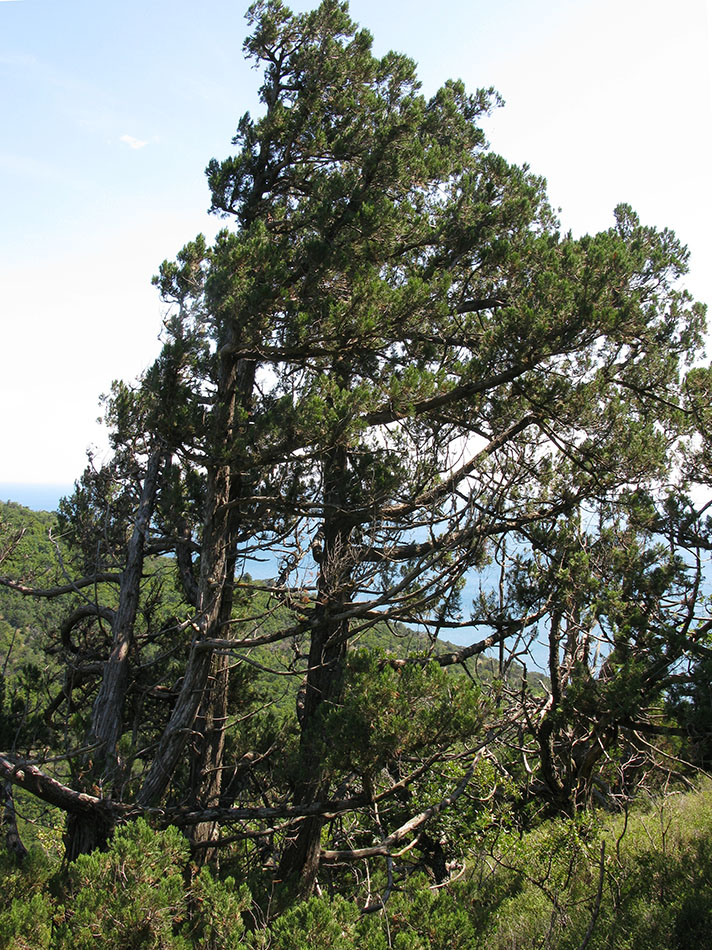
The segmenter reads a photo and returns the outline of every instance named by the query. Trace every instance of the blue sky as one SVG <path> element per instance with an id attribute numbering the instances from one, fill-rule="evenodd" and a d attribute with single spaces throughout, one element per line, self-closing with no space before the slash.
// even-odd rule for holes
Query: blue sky
<path id="1" fill-rule="evenodd" d="M 0 482 L 69 483 L 81 473 L 89 444 L 102 445 L 98 399 L 115 378 L 134 378 L 157 354 L 162 308 L 149 280 L 160 264 L 200 231 L 213 234 L 219 223 L 206 215 L 209 198 L 202 170 L 210 158 L 227 156 L 239 115 L 255 108 L 259 76 L 242 59 L 246 4 L 224 0 L 0 0 L 0 210 L 0 389 L 1 423 Z M 497 4 L 480 0 L 351 0 L 351 15 L 373 33 L 378 54 L 393 47 L 415 58 L 427 94 L 448 77 L 462 78 L 469 87 L 496 85 L 508 104 L 487 123 L 492 148 L 546 176 L 564 226 L 577 234 L 609 227 L 617 202 L 630 202 L 646 223 L 673 227 L 693 252 L 688 287 L 700 299 L 712 302 L 710 217 L 711 213 L 712 83 L 710 76 L 710 3 L 695 0 L 501 0 Z M 301 12 L 314 4 L 300 1 L 290 5 Z"/>

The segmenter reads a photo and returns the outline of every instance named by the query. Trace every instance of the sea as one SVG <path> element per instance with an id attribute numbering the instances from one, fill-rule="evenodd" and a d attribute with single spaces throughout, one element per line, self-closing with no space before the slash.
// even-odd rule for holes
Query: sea
<path id="1" fill-rule="evenodd" d="M 61 498 L 71 493 L 74 487 L 72 483 L 36 483 L 0 482 L 0 500 L 7 502 L 15 502 L 31 510 L 52 512 L 57 510 Z"/>

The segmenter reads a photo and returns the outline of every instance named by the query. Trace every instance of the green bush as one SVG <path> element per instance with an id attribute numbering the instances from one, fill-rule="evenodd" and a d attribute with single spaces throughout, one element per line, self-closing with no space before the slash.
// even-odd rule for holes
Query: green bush
<path id="1" fill-rule="evenodd" d="M 187 913 L 183 870 L 188 860 L 188 844 L 175 828 L 156 834 L 144 821 L 140 820 L 116 831 L 109 851 L 80 856 L 68 869 L 68 889 L 64 921 L 59 929 L 57 947 L 78 950 L 94 950 L 97 944 L 108 950 L 136 950 L 149 947 L 182 949 L 190 946 L 181 936 L 175 936 Z"/>
<path id="2" fill-rule="evenodd" d="M 275 950 L 303 950 L 307 947 L 311 950 L 350 950 L 354 946 L 353 933 L 358 911 L 354 904 L 341 899 L 330 901 L 318 898 L 311 898 L 292 907 L 275 922 L 270 931 L 271 940 L 268 945 Z"/>
<path id="3" fill-rule="evenodd" d="M 49 892 L 49 882 L 53 871 L 53 867 L 40 848 L 33 848 L 19 867 L 13 855 L 0 848 L 0 948 L 16 950 L 42 950 L 50 946 L 53 907 Z"/>
<path id="4" fill-rule="evenodd" d="M 83 856 L 60 873 L 36 847 L 20 868 L 0 850 L 0 950 L 89 950 L 97 947 L 120 950 L 345 950 L 522 950 L 539 946 L 552 950 L 578 950 L 587 939 L 587 950 L 688 950 L 706 945 L 712 932 L 712 790 L 709 786 L 694 794 L 674 796 L 638 808 L 628 816 L 553 820 L 524 835 L 502 826 L 483 832 L 465 860 L 467 869 L 460 879 L 436 888 L 427 874 L 413 874 L 396 885 L 384 909 L 363 915 L 358 893 L 313 898 L 295 904 L 269 923 L 246 932 L 242 919 L 251 899 L 246 887 L 190 865 L 188 843 L 175 828 L 155 832 L 141 819 L 118 830 L 107 851 Z M 371 881 L 374 896 L 386 887 L 382 870 L 374 865 Z M 601 842 L 606 854 L 601 865 Z"/>
<path id="5" fill-rule="evenodd" d="M 579 950 L 586 939 L 588 950 L 690 950 L 707 945 L 712 928 L 712 791 L 705 789 L 696 794 L 670 797 L 625 817 L 582 815 L 573 820 L 555 819 L 524 835 L 500 829 L 494 830 L 488 846 L 485 834 L 480 839 L 480 850 L 468 854 L 468 872 L 458 881 L 437 888 L 425 874 L 415 874 L 393 892 L 383 912 L 360 917 L 357 905 L 342 898 L 314 898 L 290 908 L 267 930 L 252 935 L 252 947 L 288 950 L 357 947 L 361 950 L 518 950 L 536 948 L 551 950 Z M 601 864 L 601 843 L 606 847 Z"/>
<path id="6" fill-rule="evenodd" d="M 245 888 L 237 890 L 233 880 L 218 881 L 204 868 L 189 884 L 188 843 L 174 827 L 156 833 L 141 819 L 117 831 L 108 850 L 81 856 L 68 868 L 68 883 L 63 919 L 58 928 L 52 946 L 62 950 L 94 950 L 98 945 L 104 950 L 184 950 L 196 946 L 212 950 L 238 950 L 243 929 L 242 913 L 249 897 Z"/>
<path id="7" fill-rule="evenodd" d="M 189 932 L 192 946 L 197 946 L 204 950 L 239 950 L 245 946 L 242 940 L 244 929 L 242 916 L 250 901 L 250 893 L 245 885 L 238 887 L 231 876 L 219 881 L 212 875 L 207 867 L 203 867 L 193 880 L 190 893 L 190 902 L 192 910 Z"/>
<path id="8" fill-rule="evenodd" d="M 0 913 L 0 949 L 5 950 L 47 950 L 51 947 L 52 925 L 52 906 L 48 895 L 36 893 L 27 898 L 14 898 L 9 907 Z"/>
<path id="9" fill-rule="evenodd" d="M 598 828 L 587 822 L 553 821 L 519 841 L 501 845 L 494 856 L 499 865 L 497 873 L 518 873 L 520 886 L 494 910 L 486 927 L 485 947 L 512 950 L 542 945 L 555 950 L 578 950 L 591 928 L 588 950 L 690 950 L 704 945 L 712 929 L 712 791 L 707 787 L 695 794 L 668 797 L 628 816 L 604 820 Z M 606 841 L 600 906 L 597 901 L 600 872 L 600 842 Z"/>

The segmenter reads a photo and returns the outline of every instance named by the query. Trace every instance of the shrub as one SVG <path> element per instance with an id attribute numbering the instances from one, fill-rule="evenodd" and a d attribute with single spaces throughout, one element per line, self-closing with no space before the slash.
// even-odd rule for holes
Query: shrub
<path id="1" fill-rule="evenodd" d="M 58 929 L 55 946 L 64 950 L 94 950 L 98 945 L 104 950 L 186 950 L 194 946 L 218 950 L 238 950 L 243 929 L 241 914 L 248 897 L 245 889 L 237 891 L 231 878 L 224 882 L 214 880 L 206 868 L 197 874 L 189 888 L 186 883 L 189 850 L 187 842 L 175 827 L 155 833 L 144 820 L 137 820 L 116 832 L 108 850 L 80 856 L 70 867 L 64 918 Z"/>

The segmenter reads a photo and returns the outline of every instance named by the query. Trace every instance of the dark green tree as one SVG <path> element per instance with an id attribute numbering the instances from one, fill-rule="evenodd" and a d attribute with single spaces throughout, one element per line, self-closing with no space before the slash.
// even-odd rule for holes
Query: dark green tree
<path id="1" fill-rule="evenodd" d="M 193 846 L 213 854 L 228 823 L 248 823 L 236 836 L 276 851 L 277 876 L 309 894 L 322 864 L 384 856 L 462 796 L 485 743 L 477 697 L 436 677 L 413 677 L 427 655 L 350 664 L 348 654 L 374 626 L 399 622 L 426 634 L 425 644 L 458 627 L 478 631 L 469 646 L 435 660 L 444 669 L 499 645 L 502 658 L 548 612 L 554 673 L 560 669 L 562 642 L 578 638 L 567 663 L 605 615 L 614 629 L 610 670 L 625 669 L 624 648 L 652 663 L 677 662 L 690 611 L 628 633 L 636 597 L 650 597 L 652 616 L 677 575 L 651 582 L 652 562 L 616 554 L 637 543 L 630 527 L 641 492 L 660 498 L 674 466 L 685 464 L 691 413 L 680 374 L 699 349 L 705 312 L 678 286 L 688 255 L 672 233 L 643 226 L 630 208 L 620 205 L 610 230 L 578 239 L 559 233 L 541 179 L 489 152 L 479 123 L 498 98 L 449 81 L 429 99 L 421 93 L 412 61 L 396 53 L 374 58 L 369 34 L 352 23 L 346 3 L 325 0 L 312 12 L 296 16 L 278 0 L 261 0 L 250 8 L 246 53 L 262 71 L 261 116 L 240 119 L 231 158 L 208 165 L 213 210 L 231 222 L 210 247 L 200 236 L 161 268 L 156 284 L 170 307 L 162 355 L 135 389 L 117 384 L 106 409 L 116 448 L 112 468 L 87 475 L 63 511 L 66 529 L 80 548 L 86 586 L 100 593 L 73 615 L 77 623 L 110 619 L 111 632 L 93 688 L 86 740 L 92 751 L 90 782 L 111 788 L 110 800 L 3 757 L 2 774 L 78 816 L 71 854 L 103 842 L 117 818 L 159 808 L 192 832 Z M 235 694 L 235 664 L 255 663 L 254 650 L 288 640 L 302 684 L 296 704 L 298 742 L 244 750 L 236 762 L 235 734 L 248 732 L 249 698 Z M 548 587 L 463 606 L 461 585 L 509 537 L 529 546 Z M 416 716 L 410 729 L 398 707 L 386 717 L 404 730 L 369 746 L 366 735 L 383 710 L 346 716 L 354 695 L 382 696 L 385 681 L 405 696 L 420 681 L 441 717 Z M 546 756 L 565 698 L 554 698 L 537 733 L 544 773 L 560 802 L 577 795 L 571 775 Z M 151 613 L 149 555 L 171 552 L 178 602 L 171 620 Z M 596 564 L 581 564 L 582 534 L 571 527 L 589 511 L 606 512 L 595 540 Z M 267 554 L 275 561 L 275 579 L 264 592 L 240 577 L 246 563 Z M 456 748 L 458 765 L 435 802 L 422 778 Z M 335 826 L 344 814 L 356 815 L 375 846 L 357 848 Z M 610 705 L 609 689 L 592 704 L 589 746 L 595 745 Z M 164 706 L 141 727 L 132 713 L 138 696 Z M 116 585 L 112 605 L 102 604 L 98 581 Z M 610 589 L 604 610 L 593 581 L 599 576 Z M 323 738 L 354 745 L 336 756 Z M 447 696 L 458 706 L 447 724 Z"/>

